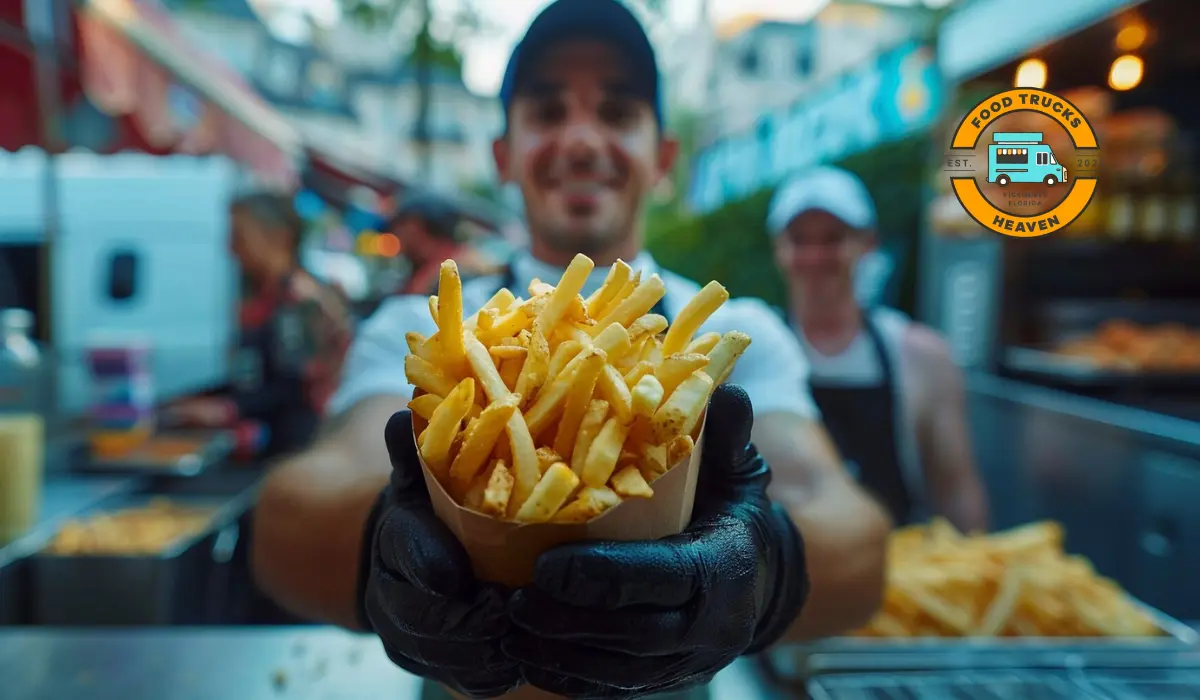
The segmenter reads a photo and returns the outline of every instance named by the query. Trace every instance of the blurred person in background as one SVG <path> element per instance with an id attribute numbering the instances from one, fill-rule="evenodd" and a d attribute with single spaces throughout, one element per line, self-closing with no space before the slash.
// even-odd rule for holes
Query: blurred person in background
<path id="1" fill-rule="evenodd" d="M 471 246 L 462 241 L 460 230 L 460 215 L 452 205 L 441 198 L 427 193 L 417 193 L 404 198 L 389 223 L 388 230 L 400 240 L 403 253 L 412 266 L 412 272 L 400 291 L 401 294 L 433 294 L 436 287 L 441 263 L 448 259 L 456 260 L 465 279 L 492 271 Z"/>
<path id="2" fill-rule="evenodd" d="M 513 592 L 475 579 L 463 548 L 432 510 L 417 459 L 407 405 L 414 389 L 405 379 L 406 332 L 434 333 L 425 295 L 390 298 L 363 326 L 350 352 L 329 422 L 312 448 L 280 464 L 265 482 L 256 507 L 254 563 L 259 583 L 283 605 L 309 618 L 375 632 L 396 665 L 473 697 L 496 697 L 527 683 L 564 697 L 689 697 L 739 656 L 776 643 L 838 634 L 868 621 L 881 601 L 888 520 L 881 508 L 844 472 L 807 393 L 807 362 L 793 335 L 768 306 L 755 299 L 730 299 L 700 331 L 742 330 L 754 339 L 726 385 L 718 388 L 710 404 L 693 521 L 681 535 L 646 542 L 577 542 L 553 548 L 539 557 L 532 584 Z M 502 274 L 470 280 L 462 285 L 463 306 L 474 310 L 504 286 L 522 295 L 533 279 L 557 280 L 576 253 L 585 253 L 597 263 L 582 292 L 595 291 L 617 259 L 663 279 L 667 292 L 655 311 L 671 320 L 700 287 L 659 267 L 642 248 L 642 219 L 650 193 L 672 171 L 679 145 L 663 131 L 659 78 L 653 49 L 643 27 L 623 4 L 614 0 L 556 0 L 536 17 L 510 59 L 501 91 L 507 126 L 492 147 L 500 177 L 521 187 L 532 247 L 517 254 Z M 446 697 L 442 690 L 427 685 L 425 698 Z"/>
<path id="3" fill-rule="evenodd" d="M 301 266 L 299 253 L 304 227 L 288 196 L 271 193 L 254 193 L 236 199 L 231 205 L 231 250 L 238 262 L 242 279 L 238 339 L 228 385 L 207 395 L 186 399 L 167 408 L 166 420 L 192 427 L 219 428 L 254 422 L 265 427 L 266 443 L 259 456 L 267 457 L 293 451 L 305 445 L 312 436 L 338 380 L 342 362 L 353 335 L 353 322 L 345 295 L 319 281 Z"/>
<path id="4" fill-rule="evenodd" d="M 975 464 L 967 422 L 963 375 L 952 359 L 947 343 L 933 330 L 915 322 L 899 311 L 884 307 L 864 308 L 855 295 L 855 276 L 861 260 L 877 247 L 875 206 L 864 184 L 852 173 L 835 167 L 818 167 L 796 175 L 780 187 L 769 208 L 768 231 L 774 238 L 775 258 L 789 285 L 789 320 L 811 364 L 808 386 L 794 389 L 810 391 L 841 454 L 862 485 L 885 505 L 898 526 L 932 515 L 943 515 L 963 531 L 988 529 L 987 499 Z"/>

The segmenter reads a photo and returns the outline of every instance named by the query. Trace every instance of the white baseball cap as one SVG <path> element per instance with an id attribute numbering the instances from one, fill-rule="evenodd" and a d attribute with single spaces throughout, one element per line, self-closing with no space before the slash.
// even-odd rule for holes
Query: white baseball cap
<path id="1" fill-rule="evenodd" d="M 876 212 L 871 196 L 862 181 L 855 175 L 843 169 L 830 166 L 819 166 L 804 171 L 794 176 L 778 188 L 769 207 L 767 221 L 767 232 L 773 237 L 783 231 L 791 221 L 804 212 L 815 209 L 827 211 L 851 227 L 858 229 L 873 228 L 876 223 Z"/>

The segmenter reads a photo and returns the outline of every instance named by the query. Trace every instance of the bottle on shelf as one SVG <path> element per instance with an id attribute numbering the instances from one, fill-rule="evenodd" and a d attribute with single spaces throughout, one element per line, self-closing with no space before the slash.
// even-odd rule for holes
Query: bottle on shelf
<path id="1" fill-rule="evenodd" d="M 1106 198 L 1105 219 L 1105 232 L 1109 238 L 1120 241 L 1129 240 L 1133 235 L 1135 223 L 1135 184 L 1130 176 L 1130 171 L 1124 167 L 1119 166 L 1114 168 L 1108 178 L 1108 194 Z"/>
<path id="2" fill-rule="evenodd" d="M 1169 166 L 1166 149 L 1163 144 L 1148 144 L 1138 159 L 1138 184 L 1137 213 L 1135 229 L 1139 238 L 1149 241 L 1159 241 L 1167 237 L 1169 227 L 1170 205 L 1167 174 Z"/>
<path id="3" fill-rule="evenodd" d="M 36 522 L 40 505 L 44 454 L 44 417 L 46 394 L 43 381 L 45 370 L 41 352 L 32 337 L 33 315 L 28 310 L 11 308 L 0 311 L 0 546 L 21 535 Z"/>
<path id="4" fill-rule="evenodd" d="M 1169 234 L 1173 239 L 1181 241 L 1196 241 L 1200 236 L 1197 231 L 1197 181 L 1194 160 L 1192 156 L 1191 141 L 1180 143 L 1180 156 L 1176 161 L 1171 180 L 1171 185 Z"/>

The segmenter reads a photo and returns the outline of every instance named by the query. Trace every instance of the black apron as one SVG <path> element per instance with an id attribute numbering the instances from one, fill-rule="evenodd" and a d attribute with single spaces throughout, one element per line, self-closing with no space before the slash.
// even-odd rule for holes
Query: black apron
<path id="1" fill-rule="evenodd" d="M 505 265 L 501 273 L 501 282 L 493 293 L 497 292 L 501 289 L 507 288 L 515 294 L 517 294 L 516 286 L 517 282 L 513 267 L 511 263 Z M 672 323 L 672 318 L 667 312 L 665 308 L 665 294 L 654 306 L 649 313 L 653 314 L 660 315 L 667 319 L 668 323 Z"/>
<path id="2" fill-rule="evenodd" d="M 286 305 L 280 304 L 262 324 L 240 327 L 231 375 L 232 389 L 240 404 L 251 408 L 247 417 L 260 422 L 268 429 L 268 443 L 258 457 L 265 459 L 292 452 L 306 445 L 316 431 L 320 417 L 305 398 L 302 359 L 302 350 L 305 340 L 302 320 Z"/>
<path id="3" fill-rule="evenodd" d="M 864 313 L 863 325 L 881 368 L 882 383 L 876 386 L 849 386 L 810 378 L 809 384 L 812 396 L 821 413 L 824 424 L 851 472 L 862 486 L 882 502 L 897 526 L 908 523 L 913 514 L 914 500 L 904 475 L 903 462 L 898 451 L 897 413 L 895 409 L 897 396 L 894 368 L 874 322 Z"/>

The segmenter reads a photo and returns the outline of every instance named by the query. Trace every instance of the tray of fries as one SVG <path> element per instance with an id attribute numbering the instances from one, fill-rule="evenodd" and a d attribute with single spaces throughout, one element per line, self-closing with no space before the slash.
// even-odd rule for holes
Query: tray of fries
<path id="1" fill-rule="evenodd" d="M 410 407 L 424 475 L 435 511 L 465 546 L 479 577 L 516 587 L 529 581 L 537 555 L 554 544 L 581 539 L 652 540 L 681 532 L 690 521 L 702 446 L 702 430 L 712 389 L 727 379 L 751 338 L 737 331 L 696 335 L 702 325 L 730 296 L 720 284 L 711 282 L 686 304 L 672 324 L 652 311 L 666 291 L 658 274 L 644 279 L 621 260 L 614 264 L 603 284 L 586 299 L 581 293 L 595 263 L 581 254 L 575 257 L 555 286 L 534 280 L 525 299 L 503 288 L 472 316 L 463 315 L 461 279 L 453 260 L 442 264 L 437 295 L 430 298 L 430 311 L 439 330 L 430 337 L 407 333 L 406 377 L 415 388 Z"/>
<path id="2" fill-rule="evenodd" d="M 1052 666 L 1085 652 L 1176 650 L 1194 646 L 1200 639 L 1194 630 L 1129 596 L 1116 583 L 1097 574 L 1085 558 L 1065 554 L 1061 525 L 1045 520 L 990 535 L 962 535 L 941 518 L 894 532 L 889 543 L 887 584 L 882 607 L 866 627 L 847 636 L 773 650 L 767 659 L 775 672 L 786 678 L 833 670 L 888 669 L 1010 665 L 1035 658 Z"/>

